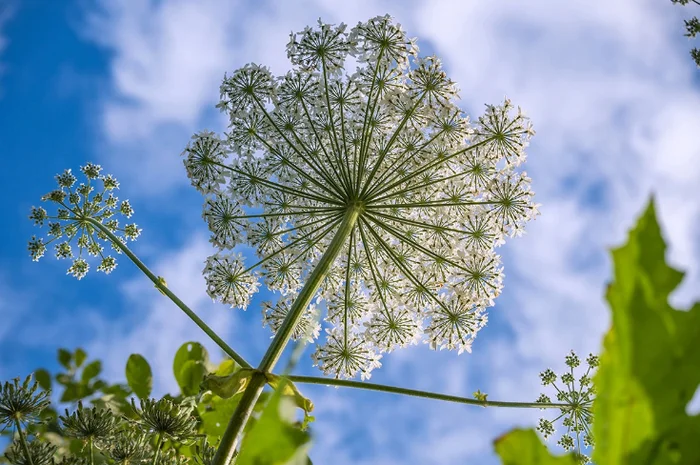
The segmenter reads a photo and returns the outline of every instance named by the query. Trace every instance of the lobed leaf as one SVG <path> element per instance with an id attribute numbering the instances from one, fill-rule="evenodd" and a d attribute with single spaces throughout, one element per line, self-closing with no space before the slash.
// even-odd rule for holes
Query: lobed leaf
<path id="1" fill-rule="evenodd" d="M 668 305 L 668 297 L 681 281 L 683 273 L 669 266 L 665 260 L 666 247 L 657 221 L 653 198 L 629 234 L 627 244 L 612 250 L 614 280 L 608 287 L 606 296 L 612 312 L 612 325 L 605 337 L 599 368 L 594 380 L 598 393 L 594 406 L 594 435 L 596 442 L 593 458 L 599 464 L 643 464 L 700 463 L 700 449 L 697 445 L 700 434 L 700 416 L 687 416 L 686 409 L 700 383 L 700 306 L 697 302 L 689 311 L 680 311 Z"/>

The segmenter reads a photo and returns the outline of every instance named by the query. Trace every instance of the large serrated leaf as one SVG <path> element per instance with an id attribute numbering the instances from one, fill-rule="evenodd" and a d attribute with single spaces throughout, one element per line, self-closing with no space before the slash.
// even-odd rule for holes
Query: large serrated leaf
<path id="1" fill-rule="evenodd" d="M 666 247 L 658 224 L 652 199 L 630 234 L 626 244 L 612 251 L 614 266 L 614 281 L 609 286 L 606 296 L 612 312 L 612 327 L 605 337 L 599 368 L 594 380 L 598 393 L 594 406 L 594 435 L 596 442 L 593 458 L 600 465 L 648 464 L 655 465 L 700 463 L 700 449 L 697 445 L 700 437 L 700 416 L 687 416 L 685 409 L 700 383 L 700 304 L 696 304 L 688 311 L 679 311 L 669 306 L 668 297 L 681 281 L 684 274 L 668 265 L 665 260 Z"/>

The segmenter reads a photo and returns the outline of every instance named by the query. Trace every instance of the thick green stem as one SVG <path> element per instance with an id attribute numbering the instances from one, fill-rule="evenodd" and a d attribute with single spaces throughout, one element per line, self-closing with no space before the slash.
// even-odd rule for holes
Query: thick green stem
<path id="1" fill-rule="evenodd" d="M 249 369 L 251 366 L 244 358 L 237 353 L 185 304 L 162 283 L 160 279 L 147 268 L 125 244 L 107 228 L 104 225 L 92 218 L 86 218 L 90 223 L 102 232 L 153 282 L 156 288 L 168 297 L 228 355 L 241 366 Z"/>
<path id="2" fill-rule="evenodd" d="M 30 465 L 34 465 L 33 459 L 32 459 L 24 433 L 22 429 L 21 424 L 18 418 L 15 418 L 15 425 L 17 429 L 18 434 L 20 438 L 20 442 L 28 464 Z"/>
<path id="3" fill-rule="evenodd" d="M 271 372 L 284 350 L 292 335 L 294 328 L 311 302 L 333 263 L 341 251 L 346 240 L 350 235 L 359 217 L 362 207 L 350 204 L 339 227 L 329 246 L 312 272 L 307 281 L 292 305 L 286 317 L 267 350 L 258 368 L 251 378 L 221 440 L 219 447 L 213 461 L 212 465 L 229 465 L 233 459 L 239 438 L 266 383 L 265 373 Z"/>
<path id="4" fill-rule="evenodd" d="M 291 381 L 296 383 L 317 384 L 328 385 L 377 391 L 412 396 L 445 401 L 466 404 L 476 405 L 484 407 L 537 408 L 558 408 L 569 407 L 569 404 L 561 403 L 514 402 L 498 401 L 482 401 L 475 399 L 449 395 L 385 385 L 354 381 L 318 377 L 290 375 L 286 377 Z"/>

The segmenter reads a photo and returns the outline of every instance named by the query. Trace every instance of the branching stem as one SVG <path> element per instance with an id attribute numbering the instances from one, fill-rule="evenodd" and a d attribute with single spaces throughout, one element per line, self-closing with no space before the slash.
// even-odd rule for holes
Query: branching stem
<path id="1" fill-rule="evenodd" d="M 228 355 L 237 363 L 242 367 L 249 368 L 252 366 L 245 359 L 236 352 L 207 325 L 203 320 L 163 284 L 159 278 L 147 268 L 126 245 L 105 226 L 92 218 L 86 219 L 96 228 L 105 234 L 112 242 L 117 247 L 154 283 L 155 287 L 168 297 Z"/>

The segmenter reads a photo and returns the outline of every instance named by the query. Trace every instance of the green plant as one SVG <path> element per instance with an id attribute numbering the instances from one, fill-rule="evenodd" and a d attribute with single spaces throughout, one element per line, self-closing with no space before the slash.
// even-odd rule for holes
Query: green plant
<path id="1" fill-rule="evenodd" d="M 386 353 L 422 341 L 434 349 L 470 351 L 476 334 L 487 322 L 487 309 L 501 293 L 503 272 L 496 249 L 508 239 L 522 234 L 526 223 L 539 214 L 526 172 L 520 170 L 533 129 L 528 118 L 507 99 L 499 106 L 488 105 L 485 113 L 473 124 L 456 105 L 457 90 L 435 57 L 419 58 L 417 45 L 386 15 L 359 24 L 352 30 L 323 23 L 293 35 L 286 49 L 294 70 L 275 79 L 264 66 L 250 64 L 223 78 L 219 108 L 230 117 L 230 132 L 223 138 L 207 130 L 196 134 L 183 152 L 185 169 L 194 187 L 205 196 L 203 216 L 219 251 L 207 259 L 203 274 L 212 300 L 245 309 L 262 281 L 278 300 L 262 304 L 263 321 L 275 335 L 257 368 L 246 361 L 169 289 L 164 277 L 154 275 L 126 245 L 142 233 L 134 223 L 121 226 L 116 216 L 132 217 L 132 206 L 114 195 L 120 184 L 93 163 L 82 167 L 83 184 L 68 170 L 57 176 L 58 188 L 41 198 L 57 206 L 55 214 L 34 206 L 30 217 L 38 226 L 48 225 L 48 239 L 32 237 L 28 247 L 32 260 L 40 259 L 52 243 L 57 258 L 73 260 L 67 272 L 81 280 L 90 268 L 86 255 L 99 257 L 98 271 L 109 273 L 117 267 L 115 258 L 104 251 L 106 245 L 129 258 L 152 282 L 157 290 L 172 301 L 231 358 L 212 367 L 202 346 L 190 342 L 176 354 L 174 375 L 182 392 L 178 398 L 150 399 L 152 370 L 144 358 L 134 353 L 125 366 L 128 389 L 98 381 L 99 361 L 84 365 L 86 353 L 59 351 L 59 359 L 68 372 L 55 379 L 65 388 L 60 402 L 90 400 L 92 406 L 58 417 L 28 385 L 7 384 L 3 396 L 10 409 L 4 420 L 18 436 L 6 456 L 14 462 L 41 463 L 68 447 L 79 460 L 114 462 L 126 461 L 227 463 L 282 463 L 305 456 L 312 403 L 301 394 L 296 383 L 316 383 L 376 390 L 486 406 L 559 409 L 565 431 L 558 444 L 576 451 L 576 460 L 587 461 L 582 449 L 591 444 L 591 405 L 605 418 L 607 396 L 595 404 L 590 370 L 576 381 L 573 371 L 581 361 L 572 353 L 566 360 L 571 370 L 560 378 L 567 390 L 559 389 L 552 371 L 543 372 L 542 381 L 558 390 L 556 404 L 546 396 L 529 403 L 490 401 L 480 390 L 470 399 L 360 382 L 349 378 L 368 379 Z M 329 378 L 273 373 L 290 339 L 314 344 L 324 325 L 326 337 L 311 357 Z M 530 432 L 500 439 L 503 451 L 513 436 L 543 457 Z M 612 447 L 598 419 L 593 429 L 603 455 Z M 609 341 L 600 366 L 604 374 L 616 351 L 631 356 Z M 296 422 L 284 412 L 290 402 L 303 410 L 305 420 Z M 254 248 L 257 258 L 252 260 L 230 250 L 243 243 Z M 37 382 L 48 391 L 52 381 L 46 372 L 36 372 Z M 343 69 L 349 56 L 358 62 L 358 70 L 350 76 Z M 540 431 L 549 436 L 557 419 L 540 421 Z M 282 453 L 265 456 L 271 435 Z M 610 297 L 612 306 L 629 297 L 620 291 Z M 625 383 L 602 374 L 598 384 Z M 598 365 L 597 357 L 588 357 L 589 370 Z M 46 414 L 46 422 L 22 426 Z M 267 385 L 276 390 L 270 397 L 262 392 Z M 58 444 L 43 446 L 52 435 Z M 11 401 L 21 391 L 24 402 Z"/>
<path id="2" fill-rule="evenodd" d="M 613 323 L 604 338 L 599 368 L 593 379 L 596 395 L 593 405 L 593 434 L 596 440 L 592 458 L 599 465 L 676 464 L 685 465 L 700 463 L 700 449 L 696 446 L 700 432 L 700 414 L 690 415 L 685 410 L 700 385 L 700 304 L 696 303 L 688 310 L 675 309 L 668 302 L 669 295 L 681 282 L 683 273 L 669 266 L 665 260 L 666 247 L 656 217 L 654 203 L 652 200 L 629 234 L 627 244 L 612 250 L 614 277 L 606 292 Z M 552 457 L 532 431 L 515 430 L 496 440 L 495 447 L 505 465 L 537 465 L 574 463 L 573 456 Z"/>
<path id="3" fill-rule="evenodd" d="M 240 366 L 240 370 L 217 382 L 232 385 L 241 397 L 220 440 L 214 464 L 229 463 L 265 385 L 284 386 L 298 393 L 292 379 L 281 381 L 272 372 L 290 339 L 314 340 L 320 334 L 319 311 L 325 306 L 326 341 L 318 346 L 312 357 L 323 372 L 336 378 L 369 377 L 384 353 L 421 341 L 436 349 L 469 351 L 476 334 L 487 322 L 486 310 L 502 290 L 502 269 L 496 247 L 524 232 L 524 225 L 538 214 L 526 173 L 518 169 L 526 159 L 525 150 L 534 132 L 528 118 L 507 99 L 499 106 L 488 105 L 485 113 L 473 125 L 456 104 L 457 90 L 436 57 L 419 58 L 417 45 L 388 15 L 359 24 L 351 30 L 323 23 L 293 35 L 286 49 L 294 70 L 275 79 L 265 67 L 250 63 L 223 80 L 219 108 L 230 117 L 230 132 L 224 139 L 207 130 L 195 135 L 184 152 L 184 165 L 195 188 L 205 195 L 204 216 L 219 252 L 208 258 L 204 273 L 210 297 L 222 303 L 245 309 L 263 280 L 268 289 L 279 294 L 277 302 L 263 305 L 264 322 L 276 333 L 271 345 L 255 370 L 217 335 L 132 253 L 125 243 L 138 237 L 141 231 L 134 223 L 121 227 L 115 215 L 130 218 L 134 212 L 128 201 L 119 202 L 113 192 L 120 186 L 112 176 L 101 175 L 101 166 L 89 163 L 80 169 L 87 182 L 79 184 L 69 169 L 57 177 L 58 188 L 42 198 L 59 206 L 55 215 L 35 206 L 30 217 L 38 226 L 48 222 L 49 240 L 32 238 L 28 250 L 37 261 L 54 241 L 56 257 L 74 259 L 68 271 L 80 280 L 90 269 L 85 254 L 101 257 L 98 271 L 112 272 L 117 260 L 104 253 L 104 244 L 125 255 Z M 226 252 L 238 244 L 249 244 L 259 257 L 249 266 L 241 254 Z M 348 56 L 359 64 L 352 76 L 343 70 Z M 137 374 L 144 362 L 133 359 L 130 364 Z M 148 386 L 131 383 L 139 397 Z M 78 243 L 75 257 L 72 242 Z"/>

